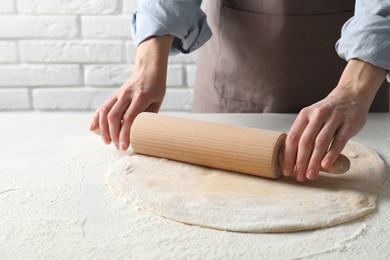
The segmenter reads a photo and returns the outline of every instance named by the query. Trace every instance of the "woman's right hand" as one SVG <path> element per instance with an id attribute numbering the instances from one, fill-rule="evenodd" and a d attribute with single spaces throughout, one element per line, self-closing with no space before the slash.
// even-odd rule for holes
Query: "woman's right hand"
<path id="1" fill-rule="evenodd" d="M 139 45 L 132 75 L 111 97 L 96 110 L 91 123 L 90 130 L 100 134 L 105 144 L 113 143 L 118 150 L 127 150 L 130 143 L 130 134 L 131 126 L 136 116 L 140 113 L 145 111 L 152 112 L 158 112 L 164 97 L 166 88 L 166 81 L 167 67 L 169 51 L 174 37 L 169 36 L 153 37 L 148 39 Z"/>

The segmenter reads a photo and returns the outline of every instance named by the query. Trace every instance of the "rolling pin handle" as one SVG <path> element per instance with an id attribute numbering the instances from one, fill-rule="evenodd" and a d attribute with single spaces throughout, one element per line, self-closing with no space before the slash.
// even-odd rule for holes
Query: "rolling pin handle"
<path id="1" fill-rule="evenodd" d="M 347 172 L 350 168 L 351 163 L 347 156 L 340 154 L 334 163 L 331 167 L 327 169 L 323 168 L 320 169 L 321 172 L 329 173 L 334 174 L 343 174 Z M 283 146 L 280 150 L 279 155 L 279 163 L 281 167 L 283 164 L 283 153 L 284 149 Z"/>

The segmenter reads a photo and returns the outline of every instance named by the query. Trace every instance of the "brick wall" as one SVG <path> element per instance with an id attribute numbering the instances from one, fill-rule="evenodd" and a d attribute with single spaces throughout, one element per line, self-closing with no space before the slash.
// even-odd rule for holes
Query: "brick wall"
<path id="1" fill-rule="evenodd" d="M 130 25 L 132 12 L 138 0 L 0 0 L 0 110 L 93 110 L 104 101 L 130 76 L 135 55 L 135 47 L 131 39 Z M 182 111 L 187 111 L 191 109 L 192 91 L 194 80 L 196 53 L 187 55 L 181 55 L 170 57 L 167 82 L 167 93 L 161 110 Z"/>

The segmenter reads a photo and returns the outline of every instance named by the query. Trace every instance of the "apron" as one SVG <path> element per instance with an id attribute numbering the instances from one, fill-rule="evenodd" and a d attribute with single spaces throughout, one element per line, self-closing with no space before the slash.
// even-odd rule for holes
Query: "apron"
<path id="1" fill-rule="evenodd" d="M 193 112 L 227 112 L 231 113 L 240 112 L 263 112 L 296 113 L 302 109 L 326 97 L 337 84 L 342 72 L 346 66 L 346 62 L 338 56 L 335 50 L 335 43 L 339 39 L 342 26 L 354 13 L 354 0 L 207 0 L 206 5 L 206 10 L 209 25 L 213 33 L 212 37 L 199 51 L 198 56 L 196 78 L 196 86 L 194 91 Z M 376 95 L 370 111 L 384 112 L 389 110 L 389 85 L 384 83 Z"/>

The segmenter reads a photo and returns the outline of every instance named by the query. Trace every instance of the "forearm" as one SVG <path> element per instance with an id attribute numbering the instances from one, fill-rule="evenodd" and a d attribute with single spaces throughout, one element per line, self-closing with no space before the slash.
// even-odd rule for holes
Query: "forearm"
<path id="1" fill-rule="evenodd" d="M 146 70 L 156 71 L 158 75 L 165 76 L 167 71 L 169 53 L 174 37 L 170 35 L 166 35 L 164 36 L 155 36 L 151 37 L 144 41 L 138 46 L 135 60 L 134 69 L 134 73 L 140 73 Z"/>
<path id="2" fill-rule="evenodd" d="M 336 88 L 330 95 L 345 95 L 345 98 L 351 102 L 358 102 L 361 104 L 365 104 L 368 110 L 374 98 L 376 93 L 384 80 L 388 72 L 386 69 L 376 66 L 364 61 L 357 59 L 351 59 L 348 63 L 342 75 Z"/>

